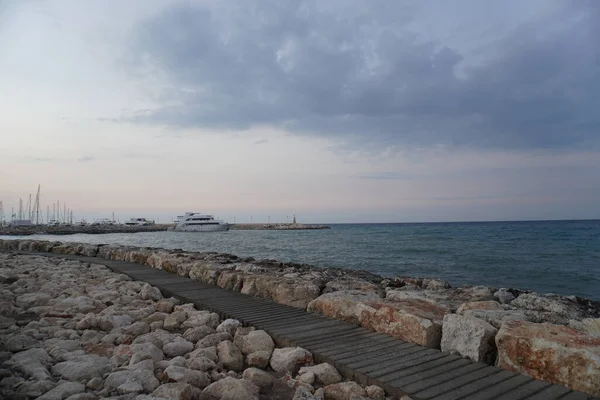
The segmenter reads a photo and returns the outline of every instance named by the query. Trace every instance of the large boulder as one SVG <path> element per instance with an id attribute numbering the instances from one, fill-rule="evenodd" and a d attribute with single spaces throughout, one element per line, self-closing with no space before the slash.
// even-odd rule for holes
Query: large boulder
<path id="1" fill-rule="evenodd" d="M 494 364 L 496 356 L 496 347 L 494 339 L 497 332 L 497 329 L 485 321 L 471 317 L 453 314 L 449 314 L 444 317 L 443 324 L 441 346 L 442 351 L 467 357 L 476 362 L 483 362 L 489 364 Z"/>
<path id="2" fill-rule="evenodd" d="M 442 323 L 446 310 L 429 302 L 421 300 L 409 300 L 397 301 L 382 300 L 365 302 L 360 308 L 360 324 L 366 328 L 393 336 L 409 342 L 432 348 L 439 348 L 442 332 Z"/>
<path id="3" fill-rule="evenodd" d="M 367 395 L 366 390 L 356 383 L 357 382 L 349 381 L 347 382 L 342 382 L 329 385 L 324 387 L 325 399 L 332 400 L 346 400 L 354 398 L 363 398 Z"/>
<path id="4" fill-rule="evenodd" d="M 318 313 L 331 318 L 340 319 L 352 323 L 358 324 L 360 319 L 360 308 L 358 307 L 361 303 L 381 300 L 381 297 L 375 292 L 364 292 L 356 290 L 338 291 L 324 294 L 313 300 L 308 305 L 307 310 L 310 312 Z"/>
<path id="5" fill-rule="evenodd" d="M 550 383 L 565 385 L 571 389 L 585 392 L 600 396 L 600 339 L 593 338 L 569 327 L 545 323 L 541 324 L 519 321 L 513 321 L 503 325 L 496 336 L 496 342 L 498 350 L 498 366 L 511 371 L 524 374 Z"/>
<path id="6" fill-rule="evenodd" d="M 569 320 L 579 320 L 585 317 L 586 313 L 574 299 L 554 294 L 541 294 L 533 292 L 520 294 L 517 298 L 510 303 L 510 305 L 529 312 L 535 322 L 548 322 L 556 324 L 567 324 Z"/>
<path id="7" fill-rule="evenodd" d="M 317 365 L 312 366 L 308 366 L 300 368 L 299 373 L 301 375 L 308 373 L 313 373 L 315 377 L 318 382 L 325 386 L 332 384 L 339 383 L 342 379 L 342 378 L 338 371 L 330 364 L 326 363 L 322 363 Z"/>
<path id="8" fill-rule="evenodd" d="M 227 377 L 211 384 L 203 390 L 200 396 L 200 400 L 258 400 L 259 388 L 254 384 L 248 380 L 244 379 L 236 379 L 231 377 Z"/>
<path id="9" fill-rule="evenodd" d="M 294 372 L 302 366 L 308 365 L 312 364 L 313 359 L 311 353 L 304 349 L 299 347 L 287 347 L 285 348 L 278 348 L 273 351 L 270 362 L 270 366 L 274 371 L 279 373 Z"/>
<path id="10" fill-rule="evenodd" d="M 255 330 L 250 332 L 242 338 L 242 349 L 243 354 L 248 354 L 260 351 L 265 351 L 271 354 L 275 346 L 274 342 L 270 336 L 263 330 Z"/>
<path id="11" fill-rule="evenodd" d="M 218 357 L 224 368 L 234 371 L 239 372 L 243 370 L 244 358 L 242 353 L 238 347 L 234 343 L 229 340 L 226 340 L 218 344 L 217 348 L 218 352 Z"/>
<path id="12" fill-rule="evenodd" d="M 72 358 L 67 361 L 61 362 L 53 366 L 52 370 L 53 374 L 61 376 L 63 379 L 75 381 L 89 380 L 95 377 L 102 377 L 103 375 L 111 370 L 110 360 L 107 358 L 92 354 L 80 355 Z"/>

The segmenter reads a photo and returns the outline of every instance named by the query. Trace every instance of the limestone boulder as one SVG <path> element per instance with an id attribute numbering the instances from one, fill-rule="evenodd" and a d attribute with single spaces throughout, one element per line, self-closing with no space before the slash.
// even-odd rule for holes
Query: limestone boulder
<path id="1" fill-rule="evenodd" d="M 502 305 L 495 301 L 478 301 L 465 303 L 458 308 L 457 314 L 482 319 L 499 329 L 503 323 L 516 320 L 524 321 L 528 321 L 529 317 L 522 310 L 518 310 L 506 305 Z"/>
<path id="2" fill-rule="evenodd" d="M 347 276 L 344 276 L 333 279 L 327 281 L 323 290 L 323 294 L 330 293 L 338 291 L 351 291 L 370 292 L 381 293 L 382 291 L 381 287 L 373 283 L 363 279 Z"/>
<path id="3" fill-rule="evenodd" d="M 264 390 L 269 388 L 273 385 L 274 377 L 266 371 L 256 368 L 252 367 L 244 370 L 243 374 L 243 378 L 251 382 L 258 387 L 260 391 L 264 391 Z"/>
<path id="4" fill-rule="evenodd" d="M 237 379 L 230 377 L 226 377 L 211 384 L 203 390 L 200 396 L 200 400 L 219 400 L 223 399 L 232 400 L 259 400 L 259 388 L 254 384 L 248 380 L 244 379 Z"/>
<path id="5" fill-rule="evenodd" d="M 193 328 L 188 328 L 183 334 L 184 339 L 185 339 L 195 344 L 195 343 L 209 335 L 216 333 L 215 329 L 205 325 L 201 325 Z"/>
<path id="6" fill-rule="evenodd" d="M 243 370 L 244 358 L 242 353 L 238 347 L 234 343 L 229 340 L 226 340 L 218 344 L 217 348 L 219 361 L 227 369 L 238 372 Z"/>
<path id="7" fill-rule="evenodd" d="M 270 361 L 270 366 L 274 371 L 279 373 L 294 372 L 300 367 L 312 364 L 313 359 L 311 353 L 304 349 L 299 347 L 288 347 L 284 348 L 278 348 L 273 351 Z"/>
<path id="8" fill-rule="evenodd" d="M 111 391 L 115 391 L 123 384 L 127 382 L 136 382 L 147 392 L 152 392 L 161 384 L 154 375 L 153 372 L 145 369 L 137 369 L 135 370 L 124 370 L 113 372 L 107 377 L 104 383 L 104 389 Z"/>
<path id="9" fill-rule="evenodd" d="M 103 375 L 111 370 L 110 360 L 107 358 L 92 354 L 82 354 L 71 358 L 67 361 L 62 362 L 55 364 L 52 368 L 52 374 L 60 376 L 64 379 L 75 381 L 87 381 L 95 377 L 102 377 Z"/>
<path id="10" fill-rule="evenodd" d="M 226 319 L 217 326 L 216 331 L 217 332 L 225 332 L 229 334 L 229 335 L 233 337 L 238 327 L 242 325 L 238 320 L 232 319 Z"/>
<path id="11" fill-rule="evenodd" d="M 200 388 L 204 388 L 211 383 L 209 375 L 205 372 L 186 368 L 179 366 L 171 365 L 164 370 L 164 376 L 170 381 L 186 383 Z"/>
<path id="12" fill-rule="evenodd" d="M 439 348 L 442 332 L 442 323 L 446 310 L 429 302 L 421 300 L 409 300 L 397 301 L 381 300 L 367 302 L 360 307 L 360 324 L 366 328 L 393 336 L 409 342 L 432 348 Z"/>
<path id="13" fill-rule="evenodd" d="M 272 296 L 272 300 L 278 303 L 302 309 L 306 309 L 309 303 L 320 295 L 320 287 L 318 284 L 308 281 L 299 281 L 292 279 L 282 279 L 278 281 L 273 289 Z"/>
<path id="14" fill-rule="evenodd" d="M 511 306 L 522 310 L 529 311 L 528 315 L 536 322 L 547 322 L 557 324 L 567 324 L 569 320 L 580 320 L 587 316 L 585 310 L 582 309 L 575 299 L 554 294 L 541 294 L 533 292 L 520 294 L 517 298 L 510 303 Z"/>
<path id="15" fill-rule="evenodd" d="M 324 387 L 325 399 L 330 400 L 346 400 L 362 396 L 365 397 L 366 393 L 365 389 L 363 388 L 355 382 L 351 381 L 346 382 L 342 382 L 329 385 Z"/>
<path id="16" fill-rule="evenodd" d="M 249 367 L 265 368 L 268 366 L 271 357 L 272 351 L 255 351 L 257 352 L 249 353 L 246 357 L 246 362 Z"/>
<path id="17" fill-rule="evenodd" d="M 443 324 L 441 344 L 441 350 L 448 353 L 461 355 L 477 362 L 483 362 L 489 364 L 494 364 L 496 356 L 496 346 L 494 341 L 497 329 L 487 322 L 477 318 L 453 314 L 449 314 L 444 317 Z"/>
<path id="18" fill-rule="evenodd" d="M 298 373 L 301 375 L 308 373 L 313 373 L 316 380 L 318 382 L 325 386 L 341 382 L 342 378 L 338 371 L 330 364 L 326 363 L 322 363 L 317 365 L 311 366 L 301 367 Z"/>
<path id="19" fill-rule="evenodd" d="M 168 399 L 177 400 L 192 400 L 194 393 L 192 386 L 186 383 L 180 382 L 175 383 L 167 383 L 160 386 L 153 391 L 151 395 L 152 398 Z"/>
<path id="20" fill-rule="evenodd" d="M 223 341 L 227 340 L 231 340 L 231 336 L 226 332 L 217 333 L 208 335 L 202 339 L 197 342 L 194 349 L 199 349 L 211 347 L 216 346 Z"/>
<path id="21" fill-rule="evenodd" d="M 359 305 L 365 302 L 371 302 L 381 300 L 381 298 L 376 292 L 365 292 L 354 290 L 349 291 L 337 291 L 324 294 L 313 300 L 308 304 L 307 309 L 310 312 L 318 313 L 331 318 L 340 319 L 352 323 L 358 324 L 360 319 L 360 309 Z"/>
<path id="22" fill-rule="evenodd" d="M 162 350 L 164 354 L 168 357 L 173 357 L 182 356 L 190 352 L 194 349 L 194 344 L 180 337 L 176 337 L 173 341 L 164 345 Z"/>
<path id="23" fill-rule="evenodd" d="M 513 372 L 520 373 L 551 383 L 565 385 L 571 389 L 590 393 L 596 396 L 600 395 L 600 339 L 593 338 L 569 327 L 545 323 L 540 324 L 520 321 L 513 321 L 503 325 L 496 336 L 496 343 L 498 350 L 498 366 Z"/>
<path id="24" fill-rule="evenodd" d="M 274 341 L 272 339 L 264 330 L 255 330 L 249 332 L 243 336 L 242 341 L 242 349 L 243 354 L 248 354 L 257 352 L 262 351 L 268 352 L 270 355 L 275 347 Z"/>

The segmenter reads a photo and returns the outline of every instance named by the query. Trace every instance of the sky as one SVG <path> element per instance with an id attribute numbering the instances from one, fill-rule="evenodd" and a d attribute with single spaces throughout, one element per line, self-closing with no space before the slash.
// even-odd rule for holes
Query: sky
<path id="1" fill-rule="evenodd" d="M 286 221 L 295 213 L 299 222 L 408 222 L 600 218 L 600 3 L 594 0 L 419 1 L 415 0 L 129 0 L 0 0 L 0 197 L 7 215 L 41 186 L 42 212 L 59 200 L 79 218 L 147 216 L 165 222 L 186 211 L 209 212 L 230 222 Z"/>

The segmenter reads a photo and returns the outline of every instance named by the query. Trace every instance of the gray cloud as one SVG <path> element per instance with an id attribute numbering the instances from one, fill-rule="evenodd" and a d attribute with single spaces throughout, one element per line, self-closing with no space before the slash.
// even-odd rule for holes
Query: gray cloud
<path id="1" fill-rule="evenodd" d="M 96 158 L 92 156 L 82 156 L 77 159 L 78 162 L 90 162 L 95 160 Z"/>
<path id="2" fill-rule="evenodd" d="M 493 32 L 479 42 L 478 31 L 470 31 L 473 21 L 490 20 L 492 32 L 495 15 L 471 1 L 463 1 L 451 11 L 466 18 L 444 32 L 445 15 L 436 20 L 422 20 L 443 3 L 412 4 L 379 0 L 328 1 L 250 0 L 242 2 L 221 2 L 208 6 L 183 3 L 165 9 L 138 27 L 129 65 L 132 72 L 159 71 L 167 86 L 155 100 L 159 107 L 130 114 L 120 120 L 171 126 L 245 130 L 256 125 L 277 126 L 291 132 L 336 138 L 366 148 L 443 145 L 501 149 L 525 149 L 598 147 L 600 83 L 600 3 L 586 0 L 525 2 L 507 1 L 505 5 L 515 16 L 537 3 L 539 16 L 494 36 Z M 460 31 L 473 40 L 450 40 Z M 437 27 L 437 38 L 428 31 Z"/>

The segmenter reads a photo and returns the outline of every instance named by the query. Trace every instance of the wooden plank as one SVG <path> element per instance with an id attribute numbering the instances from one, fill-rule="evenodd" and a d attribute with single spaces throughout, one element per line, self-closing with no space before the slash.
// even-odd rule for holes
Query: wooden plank
<path id="1" fill-rule="evenodd" d="M 537 380 L 533 380 L 521 386 L 503 394 L 495 399 L 500 400 L 519 400 L 528 399 L 530 396 L 539 392 L 546 388 L 550 387 L 550 384 Z"/>
<path id="2" fill-rule="evenodd" d="M 413 394 L 435 385 L 441 384 L 462 376 L 469 376 L 485 368 L 487 365 L 480 363 L 473 363 L 466 360 L 463 360 L 467 362 L 462 366 L 458 366 L 450 364 L 405 377 L 392 382 L 392 386 L 400 387 L 409 394 Z"/>
<path id="3" fill-rule="evenodd" d="M 508 392 L 518 387 L 523 385 L 532 380 L 533 379 L 529 377 L 524 375 L 516 375 L 512 377 L 490 386 L 487 386 L 476 392 L 469 395 L 469 400 L 489 400 Z"/>
<path id="4" fill-rule="evenodd" d="M 363 367 L 355 367 L 356 371 L 364 373 L 374 378 L 378 378 L 395 372 L 400 370 L 441 359 L 445 358 L 447 356 L 440 352 L 435 352 L 419 351 L 405 357 L 405 358 L 400 361 L 395 357 L 389 358 L 385 361 L 373 363 L 373 361 L 370 365 Z M 454 357 L 454 359 L 458 359 L 460 357 Z M 350 367 L 353 364 L 349 364 Z"/>
<path id="5" fill-rule="evenodd" d="M 500 373 L 500 369 L 493 367 L 484 367 L 486 368 L 479 369 L 469 374 L 463 375 L 441 383 L 437 382 L 433 385 L 422 389 L 414 393 L 414 396 L 424 400 L 428 400 L 437 396 L 448 393 L 453 390 L 463 387 L 470 383 L 482 380 L 484 378 L 491 377 Z"/>
<path id="6" fill-rule="evenodd" d="M 455 355 L 443 355 L 441 357 L 416 364 L 400 364 L 403 366 L 395 368 L 391 371 L 382 369 L 373 371 L 372 376 L 377 378 L 382 381 L 391 382 L 403 377 L 419 373 L 433 368 L 450 364 L 455 364 L 463 360 L 465 360 Z"/>
<path id="7" fill-rule="evenodd" d="M 400 344 L 394 341 L 382 342 L 371 341 L 371 343 L 360 345 L 361 349 L 360 355 L 365 355 L 365 353 L 376 355 L 384 355 L 394 350 L 399 348 Z M 347 363 L 351 360 L 354 360 L 357 353 L 356 349 L 349 348 L 347 347 L 340 347 L 326 352 L 327 355 L 331 356 L 335 356 L 336 360 L 341 363 Z"/>
<path id="8" fill-rule="evenodd" d="M 571 392 L 560 398 L 560 400 L 591 400 L 593 396 L 580 392 Z"/>
<path id="9" fill-rule="evenodd" d="M 572 391 L 566 387 L 559 385 L 552 385 L 528 397 L 527 396 L 527 400 L 557 400 L 563 398 L 563 396 Z"/>

